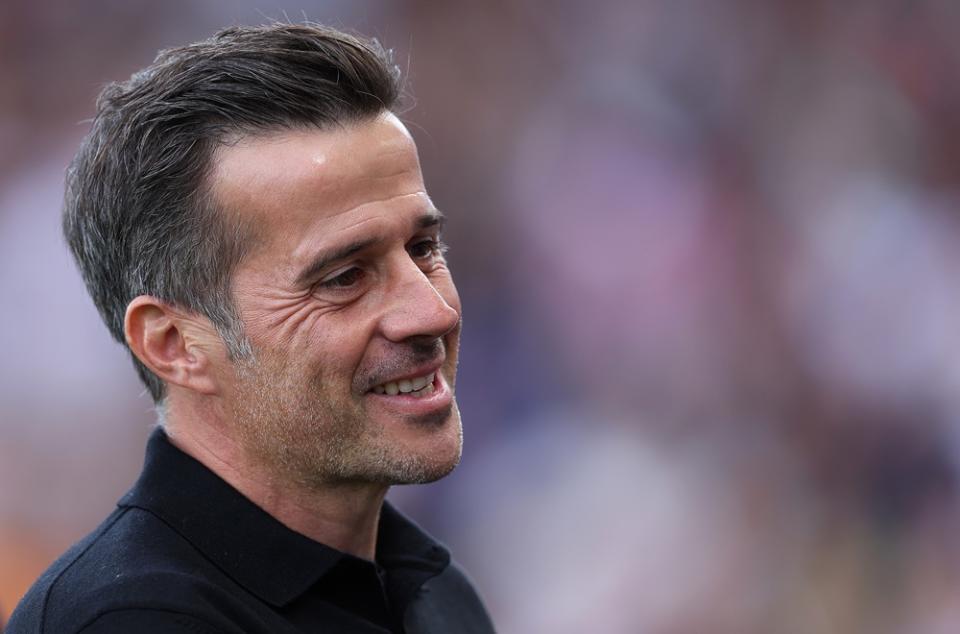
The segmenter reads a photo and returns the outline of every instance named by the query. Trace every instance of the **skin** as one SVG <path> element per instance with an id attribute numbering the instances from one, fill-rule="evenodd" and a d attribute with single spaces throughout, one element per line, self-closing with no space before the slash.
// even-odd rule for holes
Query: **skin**
<path id="1" fill-rule="evenodd" d="M 214 158 L 211 185 L 220 208 L 255 227 L 255 245 L 233 272 L 233 297 L 254 355 L 233 362 L 210 321 L 144 295 L 129 304 L 125 324 L 128 343 L 136 355 L 167 383 L 166 428 L 171 440 L 291 529 L 346 552 L 373 560 L 380 507 L 390 484 L 433 481 L 449 473 L 460 459 L 462 426 L 454 395 L 462 307 L 439 243 L 439 215 L 427 195 L 414 142 L 403 125 L 393 114 L 387 114 L 332 130 L 286 130 L 243 139 L 221 148 Z M 375 385 L 435 372 L 434 392 L 421 398 L 374 393 Z"/>

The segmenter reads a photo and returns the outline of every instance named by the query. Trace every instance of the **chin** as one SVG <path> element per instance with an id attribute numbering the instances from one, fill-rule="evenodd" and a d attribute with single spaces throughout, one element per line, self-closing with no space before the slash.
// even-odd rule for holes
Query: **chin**
<path id="1" fill-rule="evenodd" d="M 412 446 L 408 446 L 403 456 L 396 456 L 392 463 L 391 476 L 388 483 L 397 485 L 406 484 L 422 484 L 437 481 L 450 474 L 459 464 L 462 453 L 462 427 L 458 410 L 454 404 L 451 412 L 442 420 L 430 422 L 431 429 L 428 438 L 421 438 Z"/>

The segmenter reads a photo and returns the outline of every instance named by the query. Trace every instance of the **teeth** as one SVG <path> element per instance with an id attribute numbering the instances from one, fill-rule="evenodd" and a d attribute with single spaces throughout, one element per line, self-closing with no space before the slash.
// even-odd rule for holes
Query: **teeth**
<path id="1" fill-rule="evenodd" d="M 385 394 L 394 396 L 400 393 L 408 394 L 414 397 L 420 397 L 434 392 L 433 384 L 435 377 L 435 372 L 428 375 L 411 379 L 404 379 L 397 382 L 390 382 L 373 387 L 373 392 L 377 394 Z"/>
<path id="2" fill-rule="evenodd" d="M 429 383 L 423 388 L 417 391 L 411 392 L 410 395 L 415 398 L 420 398 L 426 395 L 433 393 L 434 389 L 432 383 Z"/>
<path id="3" fill-rule="evenodd" d="M 428 377 L 420 377 L 414 379 L 411 381 L 412 385 L 412 390 L 420 390 L 425 386 L 431 381 L 428 381 Z"/>

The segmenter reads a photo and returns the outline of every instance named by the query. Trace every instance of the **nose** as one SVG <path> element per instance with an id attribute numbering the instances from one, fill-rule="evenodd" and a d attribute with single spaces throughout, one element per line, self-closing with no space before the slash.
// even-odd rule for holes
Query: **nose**
<path id="1" fill-rule="evenodd" d="M 459 299 L 453 282 L 446 270 L 434 281 L 414 262 L 406 256 L 395 274 L 395 280 L 388 290 L 387 307 L 381 321 L 381 329 L 386 338 L 397 343 L 414 338 L 427 338 L 434 339 L 442 337 L 456 328 L 460 321 Z"/>

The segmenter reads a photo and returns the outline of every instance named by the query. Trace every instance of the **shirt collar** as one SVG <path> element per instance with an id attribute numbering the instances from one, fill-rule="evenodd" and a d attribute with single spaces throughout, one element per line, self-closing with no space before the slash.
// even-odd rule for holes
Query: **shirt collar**
<path id="1" fill-rule="evenodd" d="M 285 605 L 304 593 L 348 555 L 289 529 L 228 484 L 202 464 L 170 443 L 162 428 L 157 428 L 148 441 L 144 468 L 136 484 L 117 504 L 122 507 L 138 507 L 153 513 L 179 533 L 222 570 L 247 590 L 274 606 Z M 441 572 L 450 562 L 449 552 L 386 502 L 381 512 L 376 555 L 378 563 L 388 570 L 405 568 L 420 571 L 415 577 L 420 582 Z"/>

